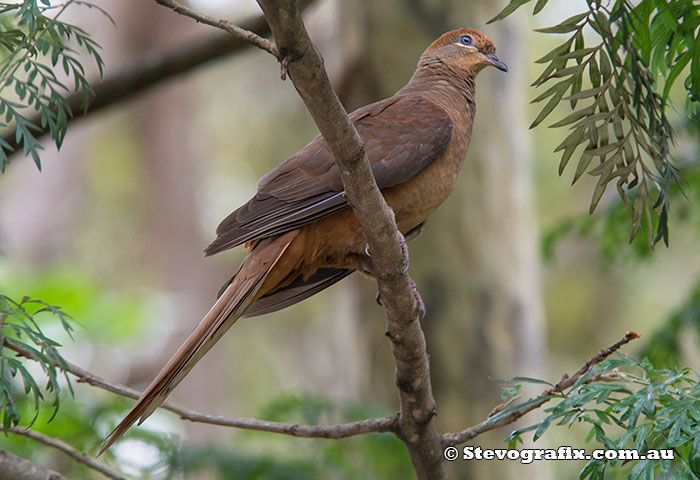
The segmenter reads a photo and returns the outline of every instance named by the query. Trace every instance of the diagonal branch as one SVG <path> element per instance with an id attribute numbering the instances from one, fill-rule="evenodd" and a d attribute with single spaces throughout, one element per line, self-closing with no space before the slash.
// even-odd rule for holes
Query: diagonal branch
<path id="1" fill-rule="evenodd" d="M 157 3 L 171 9 L 177 13 L 191 18 L 198 22 L 218 28 L 227 32 L 239 40 L 250 44 L 268 52 L 277 58 L 280 56 L 276 45 L 272 42 L 244 28 L 238 26 L 227 20 L 219 19 L 200 13 L 194 11 L 180 4 L 174 0 L 156 0 Z"/>
<path id="2" fill-rule="evenodd" d="M 569 377 L 566 373 L 558 383 L 538 396 L 523 403 L 521 408 L 504 415 L 499 415 L 498 410 L 491 414 L 489 419 L 477 425 L 468 428 L 460 432 L 443 434 L 442 439 L 443 446 L 452 446 L 460 444 L 472 439 L 485 432 L 513 423 L 528 413 L 540 407 L 556 396 L 560 396 L 562 392 L 572 386 L 595 365 L 601 362 L 624 345 L 635 339 L 639 338 L 640 334 L 629 330 L 619 341 L 601 350 L 591 358 L 575 373 Z"/>
<path id="3" fill-rule="evenodd" d="M 296 437 L 313 438 L 339 439 L 362 434 L 377 432 L 392 432 L 397 430 L 398 416 L 365 419 L 359 421 L 327 426 L 323 425 L 309 425 L 267 421 L 249 418 L 232 418 L 205 414 L 183 408 L 170 401 L 165 401 L 161 407 L 176 414 L 181 418 L 194 422 L 237 428 L 283 434 Z M 79 383 L 85 383 L 128 398 L 136 399 L 140 397 L 141 392 L 122 385 L 108 381 L 70 362 L 65 361 L 69 373 L 76 377 Z M 5 341 L 3 346 L 14 351 L 20 356 L 32 359 L 31 353 L 18 344 Z"/>
<path id="4" fill-rule="evenodd" d="M 0 450 L 0 478 L 19 480 L 69 480 L 63 475 L 4 450 Z"/>
<path id="5" fill-rule="evenodd" d="M 32 439 L 52 448 L 59 450 L 80 463 L 98 472 L 107 478 L 118 480 L 128 480 L 126 477 L 110 469 L 86 453 L 78 450 L 63 441 L 47 436 L 29 429 L 13 426 L 8 429 L 9 432 Z"/>
<path id="6" fill-rule="evenodd" d="M 288 72 L 298 92 L 335 157 L 348 201 L 355 211 L 367 238 L 377 276 L 379 291 L 385 305 L 387 320 L 387 336 L 391 339 L 396 368 L 395 381 L 399 391 L 400 409 L 397 434 L 407 446 L 418 478 L 447 478 L 439 437 L 434 424 L 436 409 L 430 382 L 429 365 L 424 335 L 419 323 L 417 307 L 401 252 L 393 213 L 386 203 L 375 181 L 361 140 L 330 84 L 322 59 L 309 38 L 295 0 L 257 0 L 267 19 L 282 58 L 283 73 Z"/>

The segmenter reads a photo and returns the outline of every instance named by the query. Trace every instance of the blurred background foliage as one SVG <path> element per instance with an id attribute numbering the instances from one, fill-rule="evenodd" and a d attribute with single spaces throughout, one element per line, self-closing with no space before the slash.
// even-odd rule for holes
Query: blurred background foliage
<path id="1" fill-rule="evenodd" d="M 565 137 L 562 129 L 527 128 L 542 108 L 527 103 L 542 92 L 528 87 L 543 71 L 535 61 L 561 43 L 558 37 L 536 33 L 590 7 L 587 1 L 552 1 L 535 17 L 522 8 L 501 22 L 485 25 L 507 3 L 482 0 L 388 0 L 384 2 L 322 0 L 306 11 L 307 25 L 325 60 L 336 89 L 349 110 L 393 93 L 409 79 L 421 51 L 442 31 L 472 25 L 492 37 L 511 72 L 483 71 L 478 82 L 478 112 L 469 155 L 457 191 L 430 221 L 422 235 L 411 243 L 411 272 L 425 299 L 429 312 L 423 323 L 430 349 L 440 431 L 453 431 L 481 421 L 500 400 L 500 385 L 490 379 L 520 375 L 557 380 L 629 329 L 641 332 L 643 342 L 626 350 L 637 357 L 648 356 L 657 367 L 700 366 L 698 291 L 700 287 L 700 129 L 685 107 L 688 92 L 681 80 L 669 90 L 668 121 L 677 134 L 671 152 L 686 195 L 672 185 L 671 243 L 652 250 L 642 234 L 629 246 L 630 212 L 613 189 L 602 194 L 594 216 L 587 213 L 597 178 L 584 174 L 572 188 L 573 169 L 556 175 L 561 155 L 552 153 Z M 289 82 L 279 81 L 279 67 L 269 55 L 249 49 L 164 83 L 133 100 L 72 125 L 59 153 L 46 144 L 40 174 L 31 160 L 15 156 L 0 180 L 0 292 L 16 300 L 28 295 L 59 307 L 74 318 L 74 341 L 53 321 L 37 320 L 47 336 L 62 344 L 61 353 L 72 362 L 108 379 L 142 389 L 203 314 L 243 255 L 238 249 L 206 260 L 199 254 L 211 239 L 218 221 L 254 194 L 257 179 L 308 142 L 317 131 Z M 396 409 L 393 368 L 380 309 L 374 303 L 375 283 L 355 275 L 321 295 L 279 313 L 238 323 L 172 395 L 176 402 L 202 412 L 294 422 L 329 423 L 391 413 Z M 336 441 L 298 439 L 184 423 L 168 413 L 159 412 L 107 454 L 105 462 L 136 478 L 411 478 L 409 458 L 399 441 L 387 434 Z M 77 8 L 65 14 L 72 24 L 83 25 L 101 46 L 106 76 L 127 68 L 141 53 L 168 51 L 211 31 L 147 1 L 99 0 L 116 22 Z M 92 453 L 130 403 L 77 383 L 74 397 L 63 388 L 60 414 L 49 423 L 50 410 L 42 411 L 32 428 Z M 554 462 L 536 465 L 453 462 L 449 467 L 454 478 L 574 478 L 585 464 Z M 23 437 L 0 436 L 0 447 L 76 478 L 93 478 L 96 474 Z M 219 17 L 235 19 L 258 14 L 254 1 L 189 0 L 189 6 Z M 535 446 L 586 446 L 587 428 L 552 429 Z M 479 437 L 476 445 L 503 447 L 506 429 Z M 571 113 L 570 102 L 557 102 L 551 118 L 561 119 Z M 86 78 L 99 79 L 99 66 L 85 59 Z M 33 416 L 30 397 L 17 408 L 26 421 Z M 543 419 L 536 415 L 521 427 Z"/>

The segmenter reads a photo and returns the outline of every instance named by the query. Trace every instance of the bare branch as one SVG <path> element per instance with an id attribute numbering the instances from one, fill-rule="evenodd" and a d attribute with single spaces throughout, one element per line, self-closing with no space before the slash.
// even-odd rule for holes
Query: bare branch
<path id="1" fill-rule="evenodd" d="M 227 20 L 219 19 L 200 13 L 194 11 L 180 4 L 174 0 L 154 0 L 159 4 L 171 9 L 177 13 L 191 18 L 200 23 L 206 24 L 220 29 L 225 31 L 242 41 L 246 42 L 268 52 L 276 58 L 280 57 L 279 51 L 274 43 L 244 28 L 238 26 Z"/>
<path id="2" fill-rule="evenodd" d="M 352 436 L 370 433 L 396 432 L 398 424 L 398 414 L 390 417 L 372 418 L 354 422 L 329 426 L 315 425 L 292 424 L 264 421 L 256 419 L 240 418 L 230 418 L 201 414 L 182 410 L 178 413 L 175 408 L 164 407 L 179 414 L 181 418 L 194 422 L 230 427 L 270 432 L 284 434 L 296 437 L 313 438 L 340 439 Z"/>
<path id="3" fill-rule="evenodd" d="M 9 432 L 32 439 L 50 447 L 61 451 L 78 462 L 100 473 L 107 478 L 118 480 L 128 480 L 126 477 L 110 469 L 104 465 L 98 462 L 92 457 L 86 453 L 78 450 L 63 441 L 41 434 L 32 430 L 22 428 L 14 426 L 9 428 Z"/>
<path id="4" fill-rule="evenodd" d="M 3 450 L 0 450 L 0 478 L 16 480 L 68 480 L 67 478 L 54 471 L 48 469 L 42 466 Z"/>
<path id="5" fill-rule="evenodd" d="M 270 432 L 288 435 L 296 437 L 338 439 L 374 432 L 392 432 L 397 430 L 398 419 L 397 415 L 379 418 L 372 418 L 359 421 L 327 426 L 321 425 L 306 425 L 267 421 L 249 418 L 232 418 L 205 414 L 183 408 L 170 401 L 165 401 L 161 407 L 176 414 L 181 418 L 189 421 L 229 427 Z M 69 372 L 81 383 L 85 383 L 128 398 L 136 399 L 140 397 L 141 392 L 122 385 L 108 381 L 70 362 L 65 361 Z M 4 347 L 13 350 L 20 356 L 32 359 L 28 351 L 19 345 L 5 341 Z"/>
<path id="6" fill-rule="evenodd" d="M 575 373 L 571 376 L 564 374 L 561 380 L 553 387 L 545 391 L 537 397 L 525 402 L 522 409 L 516 410 L 507 415 L 498 417 L 499 408 L 494 410 L 486 421 L 456 433 L 442 434 L 442 440 L 443 446 L 454 446 L 468 441 L 485 432 L 513 423 L 528 413 L 539 408 L 553 398 L 560 395 L 563 391 L 572 386 L 595 365 L 601 362 L 624 345 L 642 335 L 629 330 L 619 341 L 603 349 L 590 359 Z"/>
<path id="7" fill-rule="evenodd" d="M 267 19 L 282 58 L 283 73 L 287 70 L 294 85 L 335 157 L 349 203 L 355 211 L 365 232 L 378 278 L 378 287 L 385 306 L 387 318 L 387 335 L 391 341 L 396 366 L 395 381 L 399 391 L 400 410 L 398 435 L 407 446 L 418 478 L 447 478 L 439 437 L 434 424 L 436 409 L 430 382 L 429 365 L 424 336 L 419 323 L 417 307 L 401 252 L 393 213 L 384 200 L 374 178 L 361 140 L 330 84 L 322 59 L 310 40 L 294 0 L 257 0 Z"/>

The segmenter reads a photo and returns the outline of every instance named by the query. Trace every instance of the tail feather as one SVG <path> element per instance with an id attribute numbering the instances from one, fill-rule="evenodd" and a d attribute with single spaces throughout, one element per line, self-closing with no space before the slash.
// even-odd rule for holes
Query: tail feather
<path id="1" fill-rule="evenodd" d="M 159 407 L 176 386 L 246 310 L 255 300 L 259 289 L 298 232 L 293 231 L 276 238 L 261 240 L 246 258 L 233 280 L 195 329 L 145 390 L 125 417 L 105 439 L 97 456 L 99 456 L 117 440 L 136 422 L 140 425 Z"/>

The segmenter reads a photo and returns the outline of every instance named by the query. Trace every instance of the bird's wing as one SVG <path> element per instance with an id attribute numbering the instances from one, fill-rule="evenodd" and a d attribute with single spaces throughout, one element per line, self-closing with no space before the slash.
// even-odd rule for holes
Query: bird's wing
<path id="1" fill-rule="evenodd" d="M 250 200 L 223 220 L 217 229 L 217 238 L 204 252 L 209 255 L 234 247 L 250 240 L 263 238 L 289 231 L 348 206 L 339 173 L 325 140 L 319 135 L 300 151 L 264 176 L 259 182 L 257 194 Z M 444 152 L 451 138 L 452 122 L 446 110 L 418 94 L 392 97 L 356 110 L 350 116 L 362 139 L 378 186 L 383 189 L 408 181 L 424 170 Z"/>

